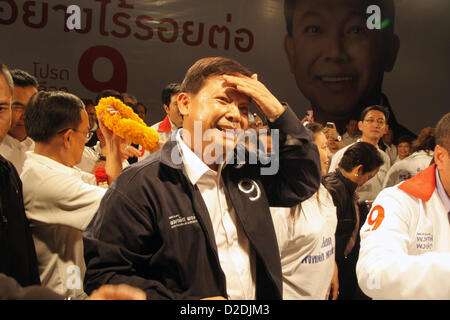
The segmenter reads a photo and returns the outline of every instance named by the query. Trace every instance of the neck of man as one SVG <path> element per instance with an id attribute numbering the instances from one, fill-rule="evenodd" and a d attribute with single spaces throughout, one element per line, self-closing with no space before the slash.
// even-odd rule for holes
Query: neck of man
<path id="1" fill-rule="evenodd" d="M 35 145 L 34 153 L 47 157 L 66 166 L 70 167 L 74 167 L 70 160 L 66 151 L 58 146 L 54 146 L 53 144 L 49 143 L 36 142 Z"/>
<path id="2" fill-rule="evenodd" d="M 378 138 L 369 138 L 365 136 L 364 137 L 364 133 L 360 140 L 362 142 L 366 142 L 371 144 L 378 148 L 378 143 L 380 139 Z"/>
<path id="3" fill-rule="evenodd" d="M 24 141 L 27 137 L 26 133 L 25 135 L 19 135 L 11 133 L 8 133 L 8 135 L 9 135 L 13 138 L 19 141 L 20 142 Z"/>

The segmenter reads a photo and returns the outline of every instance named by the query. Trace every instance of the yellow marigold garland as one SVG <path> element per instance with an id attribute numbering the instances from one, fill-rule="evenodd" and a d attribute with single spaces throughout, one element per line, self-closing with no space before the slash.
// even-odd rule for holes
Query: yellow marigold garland
<path id="1" fill-rule="evenodd" d="M 158 144 L 158 133 L 152 128 L 148 127 L 142 119 L 138 115 L 133 112 L 133 110 L 118 99 L 113 97 L 105 97 L 100 99 L 99 104 L 95 107 L 97 116 L 100 120 L 100 116 L 103 112 L 102 119 L 105 126 L 122 138 L 126 139 L 132 143 L 141 145 L 142 147 L 151 152 Z"/>

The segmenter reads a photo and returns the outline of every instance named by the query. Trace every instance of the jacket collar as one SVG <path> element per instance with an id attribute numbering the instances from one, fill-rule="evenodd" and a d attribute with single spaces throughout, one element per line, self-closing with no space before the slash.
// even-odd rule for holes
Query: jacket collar
<path id="1" fill-rule="evenodd" d="M 182 128 L 179 128 L 173 132 L 170 139 L 166 141 L 163 145 L 160 150 L 160 160 L 163 164 L 172 168 L 180 170 L 183 168 L 182 157 L 181 153 L 176 140 L 176 133 Z"/>
<path id="2" fill-rule="evenodd" d="M 397 188 L 408 194 L 424 201 L 428 201 L 434 193 L 436 183 L 435 170 L 436 164 L 434 164 L 423 170 L 413 177 L 400 184 Z"/>
<path id="3" fill-rule="evenodd" d="M 337 168 L 335 172 L 336 172 L 336 176 L 342 181 L 346 188 L 349 192 L 349 194 L 353 194 L 357 188 L 358 186 L 357 184 L 349 179 L 343 175 L 339 168 Z"/>

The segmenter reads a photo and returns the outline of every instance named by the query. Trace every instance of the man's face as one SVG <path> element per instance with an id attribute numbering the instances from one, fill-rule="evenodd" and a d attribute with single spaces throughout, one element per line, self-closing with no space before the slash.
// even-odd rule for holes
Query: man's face
<path id="1" fill-rule="evenodd" d="M 385 134 L 386 130 L 386 122 L 384 113 L 380 111 L 376 110 L 370 110 L 365 116 L 364 120 L 358 123 L 359 128 L 362 133 L 362 138 L 368 140 L 378 140 Z"/>
<path id="2" fill-rule="evenodd" d="M 140 118 L 145 121 L 146 117 L 146 111 L 145 107 L 139 104 L 138 104 L 136 108 L 137 113 Z"/>
<path id="3" fill-rule="evenodd" d="M 387 128 L 386 132 L 382 137 L 384 143 L 390 146 L 393 142 L 393 133 L 392 129 L 388 128 Z"/>
<path id="4" fill-rule="evenodd" d="M 2 74 L 0 74 L 0 144 L 6 136 L 11 125 L 11 105 L 12 99 L 10 91 L 6 80 Z"/>
<path id="5" fill-rule="evenodd" d="M 35 87 L 31 86 L 24 87 L 14 86 L 12 102 L 12 122 L 11 127 L 8 133 L 13 137 L 19 141 L 23 141 L 27 136 L 24 123 L 24 115 L 26 106 L 33 94 L 37 92 L 37 90 Z"/>
<path id="6" fill-rule="evenodd" d="M 90 104 L 86 106 L 86 110 L 88 117 L 89 124 L 89 128 L 91 131 L 94 127 L 97 120 L 96 112 L 95 110 L 95 106 L 91 104 Z"/>
<path id="7" fill-rule="evenodd" d="M 83 152 L 87 141 L 86 137 L 89 131 L 89 120 L 87 112 L 83 109 L 84 110 L 80 110 L 81 119 L 80 123 L 76 129 L 76 131 L 72 131 L 72 139 L 71 150 L 74 161 L 73 166 L 81 162 Z"/>
<path id="8" fill-rule="evenodd" d="M 355 136 L 357 134 L 358 128 L 358 121 L 356 120 L 349 120 L 348 124 L 346 126 L 346 130 L 350 136 Z"/>
<path id="9" fill-rule="evenodd" d="M 191 140 L 187 141 L 196 154 L 201 156 L 205 163 L 209 164 L 205 159 L 205 154 L 212 150 L 219 150 L 224 153 L 228 150 L 233 150 L 237 142 L 237 134 L 239 129 L 245 130 L 248 126 L 248 114 L 251 102 L 248 96 L 238 91 L 227 83 L 222 76 L 216 76 L 214 75 L 207 78 L 203 86 L 198 93 L 194 95 L 183 93 L 179 94 L 178 105 L 184 117 L 183 125 L 183 129 L 189 132 Z M 195 146 L 201 146 L 201 151 Z M 213 154 L 217 157 L 221 155 Z M 199 151 L 203 154 L 199 155 Z"/>
<path id="10" fill-rule="evenodd" d="M 293 24 L 292 37 L 286 35 L 285 48 L 291 68 L 299 88 L 310 101 L 314 109 L 338 116 L 343 116 L 353 111 L 363 102 L 371 99 L 379 93 L 383 75 L 385 69 L 390 71 L 393 57 L 387 56 L 381 30 L 368 30 L 365 23 L 368 17 L 366 10 L 369 2 L 358 0 L 299 0 L 293 15 Z"/>
<path id="11" fill-rule="evenodd" d="M 173 94 L 172 96 L 171 94 L 170 102 L 169 106 L 164 105 L 169 118 L 174 124 L 177 127 L 182 126 L 183 120 L 180 112 L 178 108 L 177 101 L 178 94 Z"/>

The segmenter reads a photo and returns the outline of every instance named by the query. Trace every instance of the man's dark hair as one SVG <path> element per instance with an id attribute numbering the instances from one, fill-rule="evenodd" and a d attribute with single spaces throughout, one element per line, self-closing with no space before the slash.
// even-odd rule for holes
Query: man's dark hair
<path id="1" fill-rule="evenodd" d="M 436 144 L 442 146 L 446 151 L 450 153 L 450 113 L 447 113 L 440 119 L 436 126 L 436 133 L 435 140 Z"/>
<path id="2" fill-rule="evenodd" d="M 403 135 L 399 137 L 397 141 L 397 145 L 401 144 L 399 143 L 403 143 L 405 142 L 409 144 L 411 147 L 411 145 L 414 140 L 414 138 L 408 135 Z"/>
<path id="3" fill-rule="evenodd" d="M 338 164 L 339 168 L 343 169 L 348 172 L 358 165 L 362 165 L 362 172 L 365 173 L 370 172 L 376 169 L 384 164 L 384 161 L 376 147 L 369 143 L 365 142 L 357 142 L 349 147 L 344 153 L 342 158 Z"/>
<path id="4" fill-rule="evenodd" d="M 59 91 L 40 91 L 32 96 L 26 108 L 24 118 L 24 122 L 27 135 L 37 142 L 47 142 L 61 130 L 68 128 L 77 128 L 82 121 L 80 111 L 85 108 L 81 99 L 70 93 Z"/>
<path id="5" fill-rule="evenodd" d="M 239 74 L 251 77 L 252 73 L 251 71 L 233 59 L 221 57 L 209 57 L 207 58 L 203 58 L 197 61 L 189 68 L 181 85 L 181 91 L 194 94 L 197 94 L 204 84 L 206 78 L 212 75 Z"/>
<path id="6" fill-rule="evenodd" d="M 95 100 L 95 105 L 97 106 L 101 98 L 108 97 L 114 97 L 122 101 L 123 102 L 124 100 L 123 95 L 119 92 L 115 90 L 111 89 L 108 89 L 101 91 L 97 96 Z"/>
<path id="7" fill-rule="evenodd" d="M 380 7 L 382 15 L 382 19 L 389 19 L 389 23 L 387 27 L 382 30 L 390 31 L 385 33 L 392 35 L 394 31 L 395 19 L 395 7 L 394 0 L 371 0 L 367 2 L 367 6 L 372 5 L 377 5 Z M 284 15 L 286 24 L 286 28 L 288 35 L 292 36 L 293 30 L 293 16 L 297 3 L 302 0 L 284 0 Z"/>
<path id="8" fill-rule="evenodd" d="M 385 122 L 387 123 L 389 119 L 389 112 L 388 108 L 380 105 L 372 105 L 367 107 L 361 112 L 360 121 L 364 121 L 365 118 L 368 112 L 375 110 L 382 112 L 385 116 Z"/>
<path id="9" fill-rule="evenodd" d="M 11 75 L 13 79 L 14 85 L 22 88 L 31 86 L 37 89 L 39 85 L 37 79 L 32 75 L 20 69 L 14 69 L 12 70 L 11 71 Z"/>
<path id="10" fill-rule="evenodd" d="M 181 92 L 181 84 L 177 83 L 168 83 L 163 89 L 161 93 L 161 97 L 162 103 L 168 106 L 170 105 L 170 100 L 172 95 Z"/>
<path id="11" fill-rule="evenodd" d="M 309 122 L 304 126 L 313 132 L 314 134 L 322 131 L 324 128 L 322 124 L 315 122 Z"/>
<path id="12" fill-rule="evenodd" d="M 13 91 L 14 83 L 10 72 L 7 66 L 4 64 L 0 62 L 0 74 L 3 75 L 7 83 L 11 95 L 12 97 Z"/>

